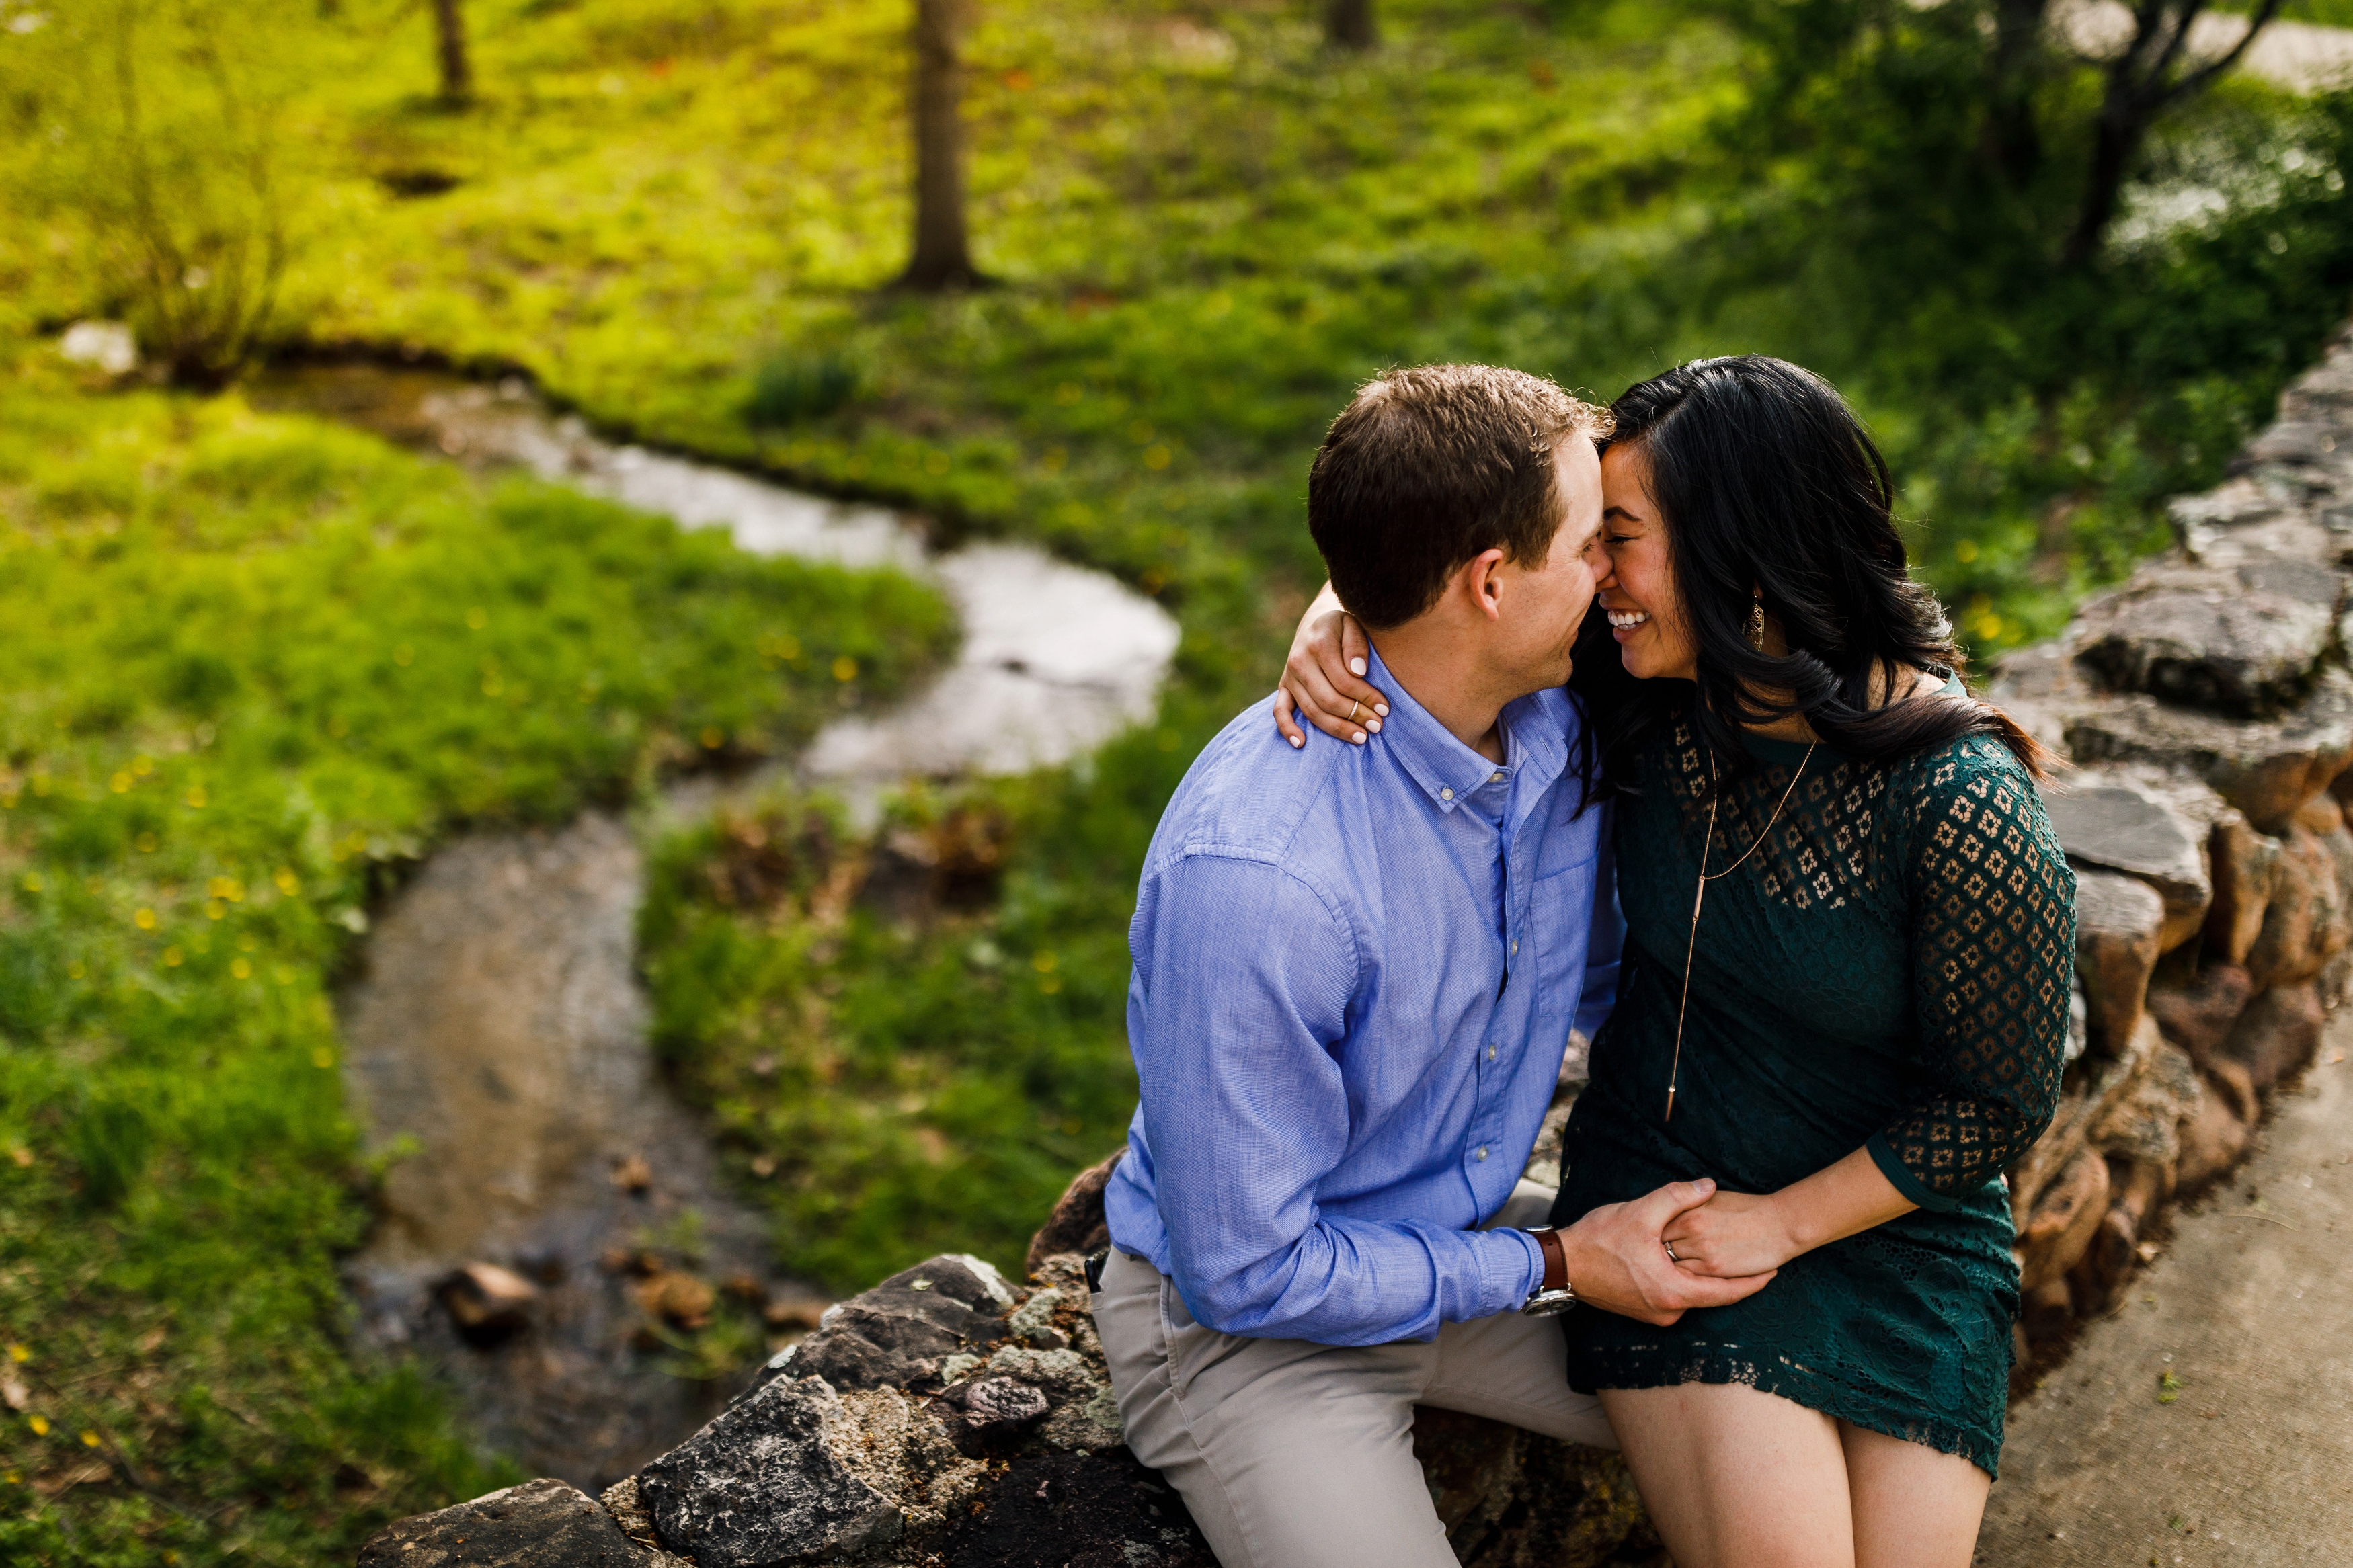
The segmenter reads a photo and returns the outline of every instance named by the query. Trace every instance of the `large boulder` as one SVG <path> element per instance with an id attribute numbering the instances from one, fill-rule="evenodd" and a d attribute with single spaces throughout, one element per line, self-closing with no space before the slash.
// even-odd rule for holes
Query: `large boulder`
<path id="1" fill-rule="evenodd" d="M 2180 1153 L 2176 1171 L 2176 1190 L 2186 1194 L 2194 1193 L 2232 1169 L 2247 1150 L 2253 1124 L 2260 1112 L 2260 1102 L 2244 1066 L 2225 1060 L 2217 1062 L 2204 1077 L 2204 1088 L 2195 1112 L 2179 1129 Z"/>
<path id="2" fill-rule="evenodd" d="M 776 1357 L 744 1394 L 698 1434 L 638 1473 L 635 1489 L 658 1542 L 709 1568 L 771 1568 L 818 1562 L 987 1561 L 993 1540 L 1058 1541 L 1051 1562 L 1082 1561 L 1090 1551 L 1113 1551 L 1106 1562 L 1207 1565 L 1208 1553 L 1171 1492 L 1126 1458 L 1076 1255 L 1047 1258 L 1036 1287 L 1017 1292 L 982 1259 L 937 1257 L 829 1310 L 816 1333 Z M 1030 1478 L 1008 1491 L 1008 1473 Z"/>
<path id="3" fill-rule="evenodd" d="M 1657 1548 L 1630 1472 L 1615 1457 L 1476 1416 L 1424 1406 L 1416 1412 L 1412 1444 L 1451 1548 L 1462 1563 L 1482 1568 L 1578 1568 L 1623 1559 L 1628 1547 Z"/>
<path id="4" fill-rule="evenodd" d="M 2091 1135 L 2118 1103 L 2131 1094 L 2150 1068 L 2164 1043 L 2155 1020 L 2145 1014 L 2121 1055 L 2090 1058 L 2070 1071 L 2052 1118 L 2043 1133 L 2007 1171 L 2015 1226 L 2023 1234 L 2038 1200 L 2091 1142 Z"/>

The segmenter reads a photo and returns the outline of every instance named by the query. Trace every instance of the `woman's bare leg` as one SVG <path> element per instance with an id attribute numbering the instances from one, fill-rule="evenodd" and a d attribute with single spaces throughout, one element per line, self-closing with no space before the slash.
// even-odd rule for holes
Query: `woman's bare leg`
<path id="1" fill-rule="evenodd" d="M 1990 1485 L 1987 1474 L 1970 1461 L 1920 1445 L 1838 1422 L 1851 1491 L 1856 1568 L 1968 1568 Z"/>
<path id="2" fill-rule="evenodd" d="M 1746 1384 L 1688 1384 L 1652 1389 L 1601 1391 L 1600 1396 L 1653 1521 L 1678 1568 L 1854 1568 L 1856 1558 L 1847 1457 L 1834 1419 Z"/>

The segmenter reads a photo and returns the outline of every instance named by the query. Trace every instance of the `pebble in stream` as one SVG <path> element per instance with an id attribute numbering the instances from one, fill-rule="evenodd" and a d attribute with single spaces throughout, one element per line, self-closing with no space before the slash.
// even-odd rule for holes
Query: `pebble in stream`
<path id="1" fill-rule="evenodd" d="M 634 919 L 643 893 L 643 854 L 622 821 L 595 813 L 561 830 L 471 837 L 438 851 L 380 914 L 360 973 L 342 996 L 348 1088 L 376 1150 L 409 1137 L 417 1149 L 390 1168 L 375 1236 L 348 1268 L 367 1340 L 424 1355 L 455 1385 L 479 1436 L 532 1470 L 596 1489 L 674 1445 L 715 1413 L 734 1384 L 668 1376 L 643 1341 L 650 1287 L 611 1264 L 693 1215 L 701 1229 L 703 1279 L 748 1276 L 757 1288 L 790 1297 L 795 1288 L 772 1274 L 762 1220 L 728 1194 L 698 1124 L 659 1084 L 646 1040 L 649 1007 L 632 970 Z M 298 367 L 254 388 L 256 404 L 326 414 L 472 462 L 510 465 L 696 526 L 727 526 L 744 549 L 904 570 L 935 580 L 958 608 L 965 631 L 958 660 L 929 688 L 890 712 L 838 721 L 800 758 L 729 783 L 691 778 L 665 792 L 656 823 L 707 813 L 723 796 L 754 794 L 778 770 L 842 795 L 862 815 L 904 775 L 1017 771 L 1071 759 L 1151 713 L 1178 634 L 1166 613 L 1113 581 L 1021 545 L 985 544 L 928 557 L 918 532 L 892 512 L 832 503 L 702 464 L 596 441 L 576 420 L 553 419 L 519 383 L 494 391 L 434 373 L 350 364 Z M 436 1290 L 458 1306 L 503 1291 L 496 1310 L 524 1325 L 489 1346 L 467 1341 Z M 538 1291 L 524 1307 L 498 1269 L 512 1270 Z M 478 1261 L 496 1268 L 448 1291 L 458 1269 Z"/>

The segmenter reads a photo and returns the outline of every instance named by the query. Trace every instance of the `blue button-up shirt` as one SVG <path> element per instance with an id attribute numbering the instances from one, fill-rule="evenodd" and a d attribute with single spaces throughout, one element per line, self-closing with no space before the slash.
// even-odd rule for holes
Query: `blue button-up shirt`
<path id="1" fill-rule="evenodd" d="M 1312 732 L 1295 752 L 1257 704 L 1228 726 L 1193 764 L 1164 815 L 1147 855 L 1132 927 L 1128 1031 L 1142 1089 L 1128 1149 L 1105 1194 L 1113 1242 L 1170 1275 L 1197 1321 L 1235 1334 L 1355 1345 L 1432 1337 L 1440 1324 L 1514 1309 L 1542 1279 L 1542 1254 L 1525 1232 L 1476 1230 L 1512 1194 L 1549 1101 L 1572 1026 L 1591 1037 L 1612 1000 L 1622 935 L 1608 860 L 1607 806 L 1582 811 L 1582 783 L 1568 765 L 1580 714 L 1564 691 L 1544 690 L 1505 708 L 1509 765 L 1499 766 L 1454 738 L 1381 666 L 1376 653 L 1369 679 L 1390 695 L 1391 713 L 1377 741 L 1359 748 Z"/>

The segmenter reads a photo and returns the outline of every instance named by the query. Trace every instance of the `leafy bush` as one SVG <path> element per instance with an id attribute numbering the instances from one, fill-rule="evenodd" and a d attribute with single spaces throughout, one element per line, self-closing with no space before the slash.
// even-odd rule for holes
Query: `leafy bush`
<path id="1" fill-rule="evenodd" d="M 316 38 L 309 6 L 235 0 L 185 0 L 168 7 L 130 0 L 99 0 L 50 12 L 20 11 L 0 39 L 0 88 L 21 147 L 0 175 L 18 208 L 48 215 L 50 245 L 69 258 L 105 310 L 127 313 L 145 353 L 188 384 L 219 385 L 272 331 L 280 286 L 304 222 L 299 174 L 304 141 L 289 110 L 302 84 L 300 45 Z"/>
<path id="2" fill-rule="evenodd" d="M 859 379 L 855 368 L 836 355 L 808 357 L 787 353 L 775 356 L 761 364 L 754 376 L 752 393 L 745 405 L 746 420 L 757 426 L 780 427 L 823 417 L 841 408 L 857 394 Z"/>

